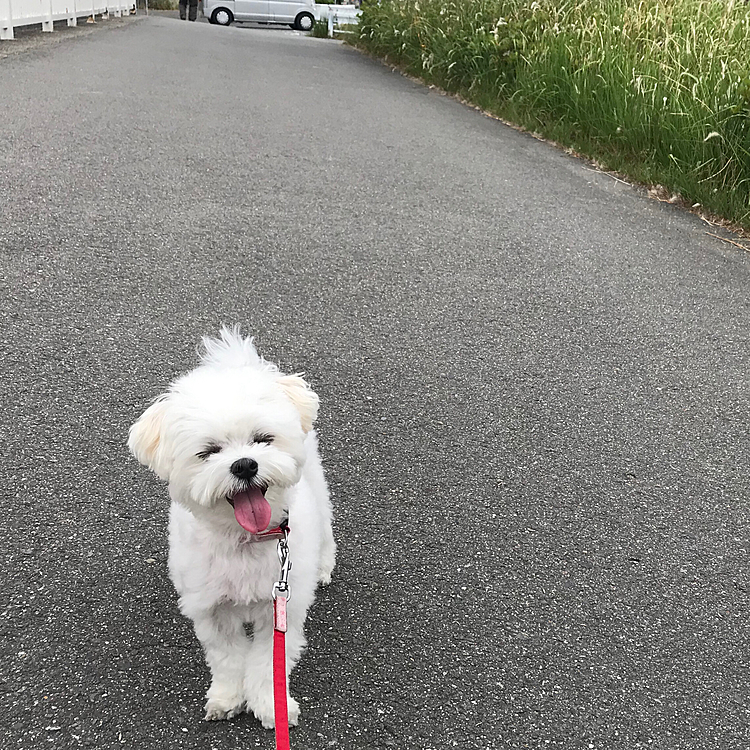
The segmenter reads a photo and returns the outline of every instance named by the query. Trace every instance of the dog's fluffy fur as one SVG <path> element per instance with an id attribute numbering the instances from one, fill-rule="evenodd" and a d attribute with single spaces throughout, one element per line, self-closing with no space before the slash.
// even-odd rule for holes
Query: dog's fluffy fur
<path id="1" fill-rule="evenodd" d="M 129 448 L 136 458 L 169 483 L 171 503 L 169 530 L 169 572 L 178 593 L 181 612 L 192 620 L 213 676 L 205 707 L 207 720 L 231 718 L 244 710 L 252 711 L 267 729 L 274 726 L 272 674 L 272 588 L 280 573 L 274 540 L 254 541 L 255 521 L 243 521 L 240 498 L 261 519 L 259 529 L 272 528 L 289 516 L 292 595 L 288 603 L 287 676 L 298 660 L 305 645 L 304 622 L 318 583 L 329 583 L 335 560 L 335 545 L 331 525 L 331 507 L 313 428 L 319 399 L 299 375 L 281 375 L 276 366 L 259 358 L 251 339 L 241 337 L 237 329 L 222 329 L 219 339 L 205 338 L 201 365 L 173 382 L 165 394 L 156 399 L 129 431 Z M 289 722 L 296 725 L 299 714 L 298 703 L 288 695 Z M 253 623 L 253 638 L 247 638 L 244 623 Z M 237 466 L 256 469 L 237 476 Z"/>

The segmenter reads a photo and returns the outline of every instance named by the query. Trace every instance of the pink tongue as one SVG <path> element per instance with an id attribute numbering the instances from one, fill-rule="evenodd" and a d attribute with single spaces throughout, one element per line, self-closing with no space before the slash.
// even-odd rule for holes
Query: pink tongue
<path id="1" fill-rule="evenodd" d="M 245 529 L 254 535 L 267 529 L 270 523 L 272 510 L 260 489 L 252 488 L 246 491 L 236 494 L 232 499 L 236 521 Z"/>

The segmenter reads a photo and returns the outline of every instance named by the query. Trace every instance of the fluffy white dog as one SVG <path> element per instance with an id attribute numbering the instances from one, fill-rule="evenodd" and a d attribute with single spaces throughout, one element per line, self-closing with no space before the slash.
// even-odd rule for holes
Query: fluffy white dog
<path id="1" fill-rule="evenodd" d="M 225 327 L 218 338 L 204 338 L 202 362 L 197 368 L 173 382 L 166 393 L 156 399 L 129 431 L 129 448 L 136 458 L 169 483 L 171 503 L 169 530 L 169 571 L 178 594 L 180 611 L 192 620 L 212 674 L 205 707 L 207 720 L 228 719 L 248 709 L 268 728 L 274 728 L 272 668 L 273 617 L 271 591 L 280 573 L 276 542 L 257 536 L 288 518 L 290 555 L 293 565 L 289 579 L 292 594 L 287 611 L 287 678 L 305 646 L 304 622 L 318 583 L 329 583 L 334 566 L 336 549 L 331 526 L 331 507 L 313 428 L 319 399 L 299 375 L 282 375 L 276 366 L 259 357 L 251 340 Z M 288 694 L 289 723 L 297 724 L 299 704 Z M 244 623 L 253 623 L 252 639 L 246 635 Z"/>

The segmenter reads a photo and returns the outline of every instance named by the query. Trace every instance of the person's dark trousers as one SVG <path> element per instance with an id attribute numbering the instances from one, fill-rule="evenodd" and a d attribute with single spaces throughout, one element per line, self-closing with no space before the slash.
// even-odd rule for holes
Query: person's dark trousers
<path id="1" fill-rule="evenodd" d="M 186 16 L 188 16 L 190 21 L 196 21 L 197 17 L 198 0 L 180 0 L 179 5 L 179 11 L 181 20 L 186 20 Z M 189 17 L 187 11 L 188 1 L 189 3 Z"/>

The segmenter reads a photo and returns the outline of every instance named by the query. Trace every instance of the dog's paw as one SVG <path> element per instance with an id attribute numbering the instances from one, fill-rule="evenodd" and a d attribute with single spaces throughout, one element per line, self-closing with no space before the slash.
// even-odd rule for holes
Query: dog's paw
<path id="1" fill-rule="evenodd" d="M 273 698 L 272 695 L 270 700 L 262 700 L 248 704 L 253 713 L 265 729 L 275 729 L 275 722 Z M 295 699 L 290 696 L 287 703 L 288 719 L 289 726 L 297 726 L 300 715 L 300 709 L 299 704 Z"/>
<path id="2" fill-rule="evenodd" d="M 332 579 L 332 573 L 335 566 L 335 556 L 332 552 L 328 554 L 324 555 L 320 561 L 318 569 L 318 582 L 323 585 L 329 585 Z"/>
<path id="3" fill-rule="evenodd" d="M 318 581 L 321 585 L 326 586 L 330 584 L 332 579 L 332 571 L 324 571 L 320 570 L 318 574 Z"/>
<path id="4" fill-rule="evenodd" d="M 243 696 L 240 694 L 216 694 L 213 690 L 209 692 L 205 706 L 205 721 L 214 721 L 232 719 L 244 711 L 245 703 Z"/>
<path id="5" fill-rule="evenodd" d="M 288 722 L 290 726 L 297 726 L 299 721 L 300 713 L 300 707 L 298 701 L 290 696 L 287 703 L 288 709 Z"/>

